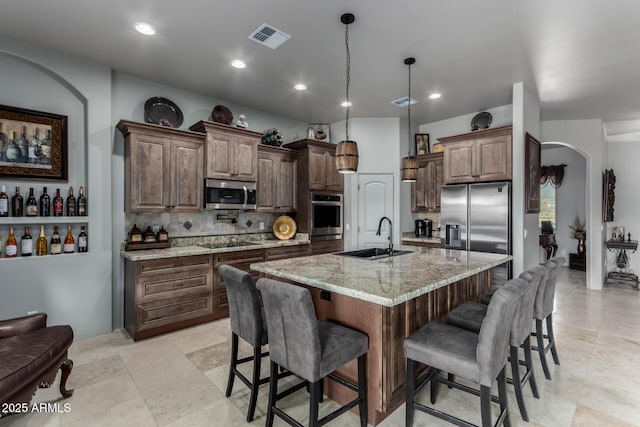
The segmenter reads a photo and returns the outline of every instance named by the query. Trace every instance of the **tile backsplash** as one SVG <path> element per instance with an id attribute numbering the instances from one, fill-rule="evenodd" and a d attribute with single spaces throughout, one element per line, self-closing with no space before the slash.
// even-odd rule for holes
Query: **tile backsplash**
<path id="1" fill-rule="evenodd" d="M 272 232 L 273 223 L 280 214 L 275 213 L 247 212 L 227 210 L 216 210 L 199 213 L 142 213 L 138 214 L 132 213 L 125 214 L 125 227 L 123 239 L 126 239 L 127 234 L 135 224 L 144 232 L 147 226 L 163 226 L 168 232 L 170 238 L 177 237 L 213 236 L 218 235 L 267 233 Z M 259 229 L 262 222 L 265 229 Z"/>

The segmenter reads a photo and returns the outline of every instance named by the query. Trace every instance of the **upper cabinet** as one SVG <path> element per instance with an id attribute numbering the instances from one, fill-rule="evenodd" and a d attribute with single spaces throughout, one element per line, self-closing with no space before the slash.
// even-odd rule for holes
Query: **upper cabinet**
<path id="1" fill-rule="evenodd" d="M 207 121 L 201 121 L 191 126 L 190 130 L 206 133 L 206 147 L 205 172 L 206 178 L 243 181 L 256 181 L 258 172 L 258 152 L 257 147 L 262 134 L 257 132 Z"/>
<path id="2" fill-rule="evenodd" d="M 337 192 L 342 192 L 344 188 L 344 183 L 343 176 L 337 170 L 335 160 L 335 153 L 336 145 L 334 144 L 311 140 L 300 140 L 286 145 L 287 148 L 292 148 L 300 151 L 299 160 L 299 167 L 301 178 L 304 174 L 308 174 L 308 180 L 307 185 L 309 190 L 317 190 Z"/>
<path id="3" fill-rule="evenodd" d="M 164 127 L 157 125 L 120 120 L 117 127 L 125 136 L 125 212 L 200 212 L 203 208 L 204 181 L 203 174 L 204 140 L 201 134 Z"/>
<path id="4" fill-rule="evenodd" d="M 278 212 L 296 212 L 297 163 L 297 151 L 263 145 L 258 145 L 258 152 L 257 210 L 257 211 Z"/>
<path id="5" fill-rule="evenodd" d="M 438 139 L 444 145 L 444 172 L 446 185 L 447 184 L 508 180 L 512 180 L 512 126 L 504 126 Z"/>
<path id="6" fill-rule="evenodd" d="M 416 182 L 411 184 L 412 194 L 412 212 L 440 212 L 440 204 L 441 188 L 444 184 L 444 166 L 443 153 L 430 154 L 417 156 L 418 160 L 418 174 Z"/>

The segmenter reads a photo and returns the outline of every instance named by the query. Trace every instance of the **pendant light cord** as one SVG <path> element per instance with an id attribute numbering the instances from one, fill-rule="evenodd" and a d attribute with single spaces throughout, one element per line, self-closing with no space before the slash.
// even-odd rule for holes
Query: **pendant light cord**
<path id="1" fill-rule="evenodd" d="M 408 64 L 408 157 L 411 157 L 411 148 L 412 144 L 411 137 L 411 64 Z"/>
<path id="2" fill-rule="evenodd" d="M 346 100 L 347 104 L 346 117 L 346 122 L 345 126 L 346 130 L 346 140 L 350 140 L 349 129 L 350 103 L 349 98 L 350 76 L 350 61 L 349 38 L 349 24 L 345 24 L 345 34 L 346 56 Z"/>

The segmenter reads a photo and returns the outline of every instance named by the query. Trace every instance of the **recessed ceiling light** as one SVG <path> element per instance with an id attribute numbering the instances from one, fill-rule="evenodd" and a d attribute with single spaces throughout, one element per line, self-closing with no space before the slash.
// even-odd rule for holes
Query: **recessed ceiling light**
<path id="1" fill-rule="evenodd" d="M 138 22 L 134 24 L 135 29 L 142 34 L 147 35 L 154 35 L 156 32 L 154 28 L 149 24 L 142 22 Z"/>
<path id="2" fill-rule="evenodd" d="M 429 95 L 429 99 L 433 100 L 441 98 L 442 95 L 439 93 L 433 93 Z"/>
<path id="3" fill-rule="evenodd" d="M 238 59 L 231 61 L 231 65 L 235 68 L 240 69 L 242 69 L 246 67 L 246 63 L 243 61 Z"/>
<path id="4" fill-rule="evenodd" d="M 299 91 L 303 91 L 307 89 L 307 86 L 305 84 L 299 83 L 294 86 L 295 89 Z"/>
<path id="5" fill-rule="evenodd" d="M 346 108 L 347 107 L 351 107 L 352 105 L 353 104 L 349 101 L 345 101 L 341 103 L 341 106 Z"/>

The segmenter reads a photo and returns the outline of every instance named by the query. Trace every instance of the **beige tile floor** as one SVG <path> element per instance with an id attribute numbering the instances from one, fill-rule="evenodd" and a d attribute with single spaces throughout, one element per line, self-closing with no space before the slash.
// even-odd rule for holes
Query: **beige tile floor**
<path id="1" fill-rule="evenodd" d="M 223 320 L 134 343 L 121 331 L 75 342 L 69 352 L 75 364 L 68 384 L 76 391 L 70 399 L 59 402 L 71 404 L 68 413 L 32 413 L 0 419 L 0 426 L 136 426 L 244 426 L 249 392 L 238 380 L 231 398 L 224 398 L 230 346 L 229 321 Z M 542 399 L 534 399 L 527 388 L 525 395 L 531 421 L 527 424 L 520 419 L 513 393 L 509 392 L 512 426 L 640 426 L 640 292 L 622 288 L 607 288 L 602 291 L 586 291 L 583 273 L 561 268 L 559 273 L 554 324 L 562 366 L 551 365 L 553 381 L 545 380 L 538 363 L 536 376 Z M 442 386 L 437 407 L 479 424 L 479 398 Z M 281 406 L 303 423 L 307 422 L 308 394 L 300 391 L 283 401 Z M 260 391 L 255 420 L 250 425 L 265 425 L 268 386 L 263 385 Z M 56 383 L 52 389 L 38 390 L 34 402 L 57 402 L 59 396 Z M 380 425 L 389 427 L 404 425 L 404 404 Z M 451 425 L 419 412 L 415 416 L 414 426 Z M 350 412 L 333 421 L 332 426 L 359 426 L 357 415 Z M 321 416 L 336 408 L 336 404 L 328 399 L 321 406 Z M 428 404 L 429 395 L 426 388 L 418 398 Z M 242 352 L 249 354 L 249 346 L 241 346 Z M 262 363 L 266 375 L 268 363 Z M 277 419 L 275 425 L 285 425 Z"/>

